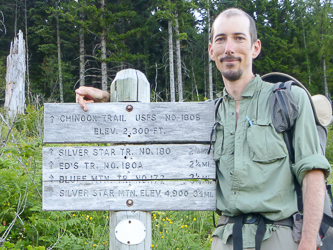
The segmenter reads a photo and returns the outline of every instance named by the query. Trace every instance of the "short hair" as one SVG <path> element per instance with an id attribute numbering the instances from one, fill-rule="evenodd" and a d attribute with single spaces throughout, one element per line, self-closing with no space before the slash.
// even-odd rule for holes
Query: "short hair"
<path id="1" fill-rule="evenodd" d="M 214 31 L 214 25 L 216 20 L 221 16 L 226 16 L 226 18 L 228 18 L 239 15 L 243 15 L 247 17 L 249 20 L 250 25 L 249 30 L 250 35 L 251 39 L 251 45 L 255 42 L 257 41 L 257 31 L 255 23 L 252 17 L 244 11 L 240 9 L 236 8 L 229 8 L 220 13 L 215 19 L 212 26 L 211 33 L 211 42 L 213 41 Z"/>

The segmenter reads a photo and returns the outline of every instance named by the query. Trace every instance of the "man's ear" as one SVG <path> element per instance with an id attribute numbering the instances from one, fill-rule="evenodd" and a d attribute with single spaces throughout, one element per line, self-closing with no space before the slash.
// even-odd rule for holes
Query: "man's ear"
<path id="1" fill-rule="evenodd" d="M 254 59 L 260 54 L 261 50 L 261 42 L 258 38 L 257 41 L 253 43 L 253 49 L 252 47 L 253 51 L 252 54 L 252 58 Z"/>
<path id="2" fill-rule="evenodd" d="M 213 53 L 212 45 L 210 42 L 209 45 L 208 49 L 209 55 L 211 59 L 211 60 L 215 61 Z"/>

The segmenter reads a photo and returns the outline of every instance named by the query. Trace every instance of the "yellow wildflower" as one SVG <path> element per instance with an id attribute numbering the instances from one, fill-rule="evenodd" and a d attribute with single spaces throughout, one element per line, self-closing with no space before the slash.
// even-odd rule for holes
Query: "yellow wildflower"
<path id="1" fill-rule="evenodd" d="M 196 218 L 194 218 L 193 221 L 196 221 Z"/>

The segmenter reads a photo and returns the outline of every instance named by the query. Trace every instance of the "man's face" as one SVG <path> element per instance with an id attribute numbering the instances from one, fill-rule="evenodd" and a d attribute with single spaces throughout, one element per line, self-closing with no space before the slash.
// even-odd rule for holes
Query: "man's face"
<path id="1" fill-rule="evenodd" d="M 213 40 L 209 47 L 209 52 L 211 59 L 215 61 L 217 67 L 224 78 L 230 81 L 235 81 L 243 77 L 252 76 L 252 60 L 257 57 L 260 52 L 260 40 L 256 41 L 252 46 L 251 42 L 251 38 L 249 30 L 250 23 L 248 18 L 243 15 L 237 15 L 227 18 L 222 15 L 214 22 L 214 31 Z"/>

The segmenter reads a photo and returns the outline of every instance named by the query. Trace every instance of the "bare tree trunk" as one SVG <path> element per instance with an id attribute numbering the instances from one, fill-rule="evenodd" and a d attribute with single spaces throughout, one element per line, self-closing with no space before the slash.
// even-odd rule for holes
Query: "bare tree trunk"
<path id="1" fill-rule="evenodd" d="M 199 101 L 199 97 L 197 84 L 193 65 L 193 60 L 191 60 L 191 67 L 193 78 L 193 80 L 194 84 L 197 97 L 197 101 Z"/>
<path id="2" fill-rule="evenodd" d="M 204 99 L 207 99 L 207 75 L 206 70 L 204 70 Z M 207 55 L 207 50 L 205 46 L 203 47 L 204 49 L 204 53 L 203 51 L 204 55 L 203 53 L 204 57 L 205 57 L 206 53 Z M 205 61 L 206 62 L 205 58 L 204 58 L 203 62 L 204 62 L 203 68 L 206 69 L 206 65 Z M 205 45 L 205 42 L 204 43 Z"/>
<path id="3" fill-rule="evenodd" d="M 14 116 L 19 113 L 24 113 L 25 99 L 25 75 L 26 71 L 25 52 L 25 42 L 23 38 L 23 34 L 20 30 L 17 38 L 16 36 L 11 44 L 9 57 L 8 55 L 7 59 L 7 63 L 6 86 L 6 91 L 5 102 L 4 106 L 9 109 L 9 115 Z"/>
<path id="4" fill-rule="evenodd" d="M 304 45 L 306 53 L 307 70 L 308 78 L 308 86 L 311 86 L 311 72 L 310 63 L 308 55 L 307 46 L 305 32 L 303 20 L 302 16 L 301 19 L 301 20 L 303 32 L 303 37 Z"/>
<path id="5" fill-rule="evenodd" d="M 178 88 L 178 92 L 179 102 L 183 102 L 183 91 L 182 74 L 181 55 L 180 46 L 179 29 L 178 16 L 178 12 L 176 15 L 175 23 L 176 41 L 176 46 L 177 64 L 177 74 Z"/>
<path id="6" fill-rule="evenodd" d="M 18 11 L 18 0 L 16 0 L 15 9 L 15 17 L 14 30 L 14 34 L 17 34 L 17 25 Z"/>
<path id="7" fill-rule="evenodd" d="M 170 79 L 170 88 L 171 102 L 175 102 L 175 90 L 174 75 L 174 71 L 173 46 L 173 42 L 172 25 L 172 20 L 169 20 L 168 23 L 168 27 L 169 45 L 169 61 Z"/>
<path id="8" fill-rule="evenodd" d="M 27 3 L 26 5 L 27 0 L 25 0 L 25 23 L 26 45 L 26 69 L 27 79 L 26 77 L 27 91 L 28 103 L 31 103 L 31 97 L 30 82 L 29 65 L 29 57 L 28 40 L 28 32 L 27 15 Z"/>
<path id="9" fill-rule="evenodd" d="M 60 102 L 62 103 L 64 102 L 63 95 L 63 84 L 62 73 L 61 56 L 61 48 L 60 44 L 61 44 L 59 26 L 59 21 L 58 4 L 58 0 L 56 0 L 56 12 L 57 10 L 56 19 L 56 23 L 57 39 L 57 43 L 58 61 L 58 72 L 59 84 L 59 88 Z"/>
<path id="10" fill-rule="evenodd" d="M 322 58 L 323 62 L 323 71 L 324 81 L 324 85 L 325 95 L 330 98 L 330 94 L 328 90 L 327 78 L 326 65 L 325 55 L 324 53 Z"/>
<path id="11" fill-rule="evenodd" d="M 102 60 L 101 66 L 102 76 L 102 90 L 107 91 L 107 65 L 105 59 L 106 61 L 106 44 L 105 35 L 105 31 L 104 26 L 102 32 L 101 36 L 101 40 Z M 104 17 L 105 4 L 105 0 L 101 0 L 101 8 L 103 13 L 102 16 Z"/>
<path id="12" fill-rule="evenodd" d="M 85 58 L 84 41 L 84 31 L 82 27 L 82 25 L 79 30 L 79 37 L 80 55 L 80 86 L 84 86 L 85 84 Z M 80 21 L 83 22 L 83 15 L 81 11 L 80 14 Z"/>
<path id="13" fill-rule="evenodd" d="M 209 99 L 213 100 L 213 86 L 212 69 L 212 65 L 209 55 L 208 58 L 208 70 L 209 88 Z M 210 15 L 210 8 L 208 7 L 207 11 L 207 15 L 208 21 L 207 19 L 208 35 L 208 41 L 210 41 L 211 30 L 211 26 L 210 24 L 211 20 Z M 210 6 L 210 0 L 208 0 L 208 6 Z"/>
<path id="14" fill-rule="evenodd" d="M 158 80 L 157 82 L 158 76 L 158 69 L 157 62 L 155 62 L 155 83 L 154 96 L 153 101 L 156 102 L 157 102 L 157 90 Z"/>

